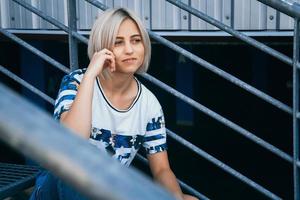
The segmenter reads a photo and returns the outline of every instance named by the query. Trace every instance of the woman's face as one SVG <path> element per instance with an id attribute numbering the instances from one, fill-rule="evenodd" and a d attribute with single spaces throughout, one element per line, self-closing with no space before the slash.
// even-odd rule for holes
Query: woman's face
<path id="1" fill-rule="evenodd" d="M 143 63 L 144 59 L 145 52 L 144 51 L 144 46 L 140 32 L 135 22 L 127 17 L 121 24 L 118 31 L 114 46 L 113 45 L 112 52 L 113 52 L 115 56 L 116 68 L 116 72 L 123 73 L 135 73 Z"/>

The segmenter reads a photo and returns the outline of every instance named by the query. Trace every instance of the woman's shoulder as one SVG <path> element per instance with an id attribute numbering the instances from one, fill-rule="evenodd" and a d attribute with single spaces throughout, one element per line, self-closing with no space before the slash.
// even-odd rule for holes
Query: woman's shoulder
<path id="1" fill-rule="evenodd" d="M 86 72 L 86 68 L 81 68 L 83 69 L 77 69 L 73 71 L 72 71 L 68 74 L 64 76 L 63 80 L 65 83 L 65 81 L 69 82 L 70 81 L 75 81 L 79 83 L 80 83 L 82 79 L 85 72 Z"/>
<path id="2" fill-rule="evenodd" d="M 151 106 L 151 107 L 155 105 L 160 106 L 159 102 L 157 98 L 153 93 L 153 92 L 149 90 L 146 86 L 141 83 L 140 82 L 142 93 L 143 99 L 147 100 L 148 105 Z"/>

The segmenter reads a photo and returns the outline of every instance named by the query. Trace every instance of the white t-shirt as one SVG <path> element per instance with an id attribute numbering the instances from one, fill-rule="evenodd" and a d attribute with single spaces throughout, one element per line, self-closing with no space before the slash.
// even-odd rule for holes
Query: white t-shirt
<path id="1" fill-rule="evenodd" d="M 126 110 L 119 110 L 113 107 L 105 96 L 100 83 L 98 80 L 95 81 L 92 105 L 92 128 L 89 141 L 101 149 L 111 153 L 113 157 L 120 161 L 123 165 L 129 166 L 140 147 L 143 146 L 148 154 L 152 154 L 163 151 L 167 149 L 166 138 L 166 132 L 163 111 L 156 97 L 142 84 L 135 78 L 138 86 L 138 93 L 131 106 Z M 86 69 L 78 69 L 63 78 L 60 88 L 58 96 L 55 103 L 54 118 L 59 120 L 62 113 L 69 110 L 74 99 L 77 93 L 77 89 L 82 79 Z"/>

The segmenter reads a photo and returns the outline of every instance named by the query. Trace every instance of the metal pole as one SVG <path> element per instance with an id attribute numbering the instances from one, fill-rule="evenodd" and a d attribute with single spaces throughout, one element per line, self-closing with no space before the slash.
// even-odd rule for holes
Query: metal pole
<path id="1" fill-rule="evenodd" d="M 68 17 L 69 29 L 68 33 L 69 45 L 69 53 L 70 67 L 71 71 L 78 69 L 78 43 L 76 39 L 72 34 L 73 30 L 75 32 L 77 32 L 77 25 L 76 6 L 76 0 L 68 0 Z"/>
<path id="2" fill-rule="evenodd" d="M 183 3 L 179 0 L 165 0 L 168 2 L 190 13 L 195 16 L 216 27 L 245 42 L 250 45 L 251 45 L 260 50 L 274 57 L 291 66 L 293 66 L 293 63 L 291 58 L 283 54 L 278 51 L 273 49 L 262 43 L 246 35 L 245 34 L 233 29 L 229 26 L 226 25 L 221 22 L 190 6 L 184 3 Z M 300 68 L 300 66 L 298 63 L 298 67 Z"/>
<path id="3" fill-rule="evenodd" d="M 22 0 L 11 0 L 25 8 L 26 9 L 34 13 L 46 21 L 59 28 L 68 33 L 69 29 L 69 28 L 60 22 L 53 18 L 45 14 L 41 11 L 39 10 L 27 3 Z M 73 30 L 72 35 L 80 41 L 86 44 L 88 44 L 88 39 L 85 37 L 76 32 L 74 32 Z"/>
<path id="4" fill-rule="evenodd" d="M 193 195 L 197 197 L 202 200 L 209 200 L 209 198 L 204 195 L 200 193 L 196 190 L 179 179 L 177 179 L 178 182 L 181 187 L 189 192 Z M 150 164 L 149 163 L 147 159 L 141 155 L 142 154 L 137 153 L 136 156 L 138 159 L 146 165 Z"/>
<path id="5" fill-rule="evenodd" d="M 279 11 L 284 13 L 294 18 L 300 18 L 300 4 L 298 3 L 294 0 L 257 0 L 260 1 L 262 3 L 274 8 Z"/>
<path id="6" fill-rule="evenodd" d="M 13 73 L 8 70 L 0 64 L 0 72 L 1 72 L 7 76 L 20 84 L 24 87 L 26 88 L 46 101 L 54 106 L 55 100 L 44 93 L 32 85 L 22 79 Z"/>
<path id="7" fill-rule="evenodd" d="M 299 111 L 299 70 L 297 69 L 297 65 L 299 61 L 299 31 L 300 33 L 299 27 L 300 29 L 299 22 L 300 22 L 299 18 L 295 18 L 294 32 L 293 59 L 293 162 L 294 184 L 294 199 L 296 200 L 300 200 L 299 177 L 299 169 L 297 165 L 298 160 L 299 156 L 299 120 L 297 117 L 297 115 Z"/>
<path id="8" fill-rule="evenodd" d="M 1 33 L 7 37 L 14 41 L 23 47 L 30 51 L 34 54 L 45 60 L 45 61 L 54 66 L 62 71 L 66 73 L 69 73 L 70 71 L 67 67 L 62 64 L 58 62 L 54 59 L 50 57 L 46 54 L 36 48 L 19 38 L 13 34 L 4 29 L 0 28 L 0 33 Z"/>

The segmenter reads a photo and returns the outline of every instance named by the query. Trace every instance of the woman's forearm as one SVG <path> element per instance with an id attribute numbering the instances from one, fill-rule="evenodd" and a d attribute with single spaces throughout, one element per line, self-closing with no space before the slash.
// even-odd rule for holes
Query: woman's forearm
<path id="1" fill-rule="evenodd" d="M 72 130 L 76 133 L 85 138 L 89 138 L 90 134 L 91 125 L 92 113 L 92 104 L 93 92 L 95 77 L 92 76 L 87 73 L 86 73 L 83 78 L 78 88 L 78 91 L 69 111 L 62 114 L 60 122 Z"/>
<path id="2" fill-rule="evenodd" d="M 179 199 L 183 199 L 183 194 L 175 176 L 172 170 L 166 169 L 167 170 L 163 170 L 154 176 L 155 180 L 161 184 L 163 186 L 175 196 Z"/>

